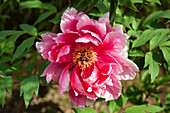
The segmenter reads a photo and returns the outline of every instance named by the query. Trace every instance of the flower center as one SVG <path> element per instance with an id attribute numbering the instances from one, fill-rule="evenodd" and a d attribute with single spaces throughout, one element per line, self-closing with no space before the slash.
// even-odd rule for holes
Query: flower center
<path id="1" fill-rule="evenodd" d="M 83 47 L 81 48 L 76 49 L 78 48 L 76 48 L 74 53 L 73 54 L 73 61 L 74 63 L 78 63 L 81 69 L 85 69 L 85 68 L 90 66 L 94 63 L 95 63 L 96 60 L 97 62 L 97 53 L 90 49 L 88 49 Z"/>

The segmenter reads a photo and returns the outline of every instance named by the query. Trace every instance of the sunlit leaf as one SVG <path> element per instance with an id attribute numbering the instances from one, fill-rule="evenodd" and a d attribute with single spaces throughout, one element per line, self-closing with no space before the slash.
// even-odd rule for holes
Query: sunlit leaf
<path id="1" fill-rule="evenodd" d="M 168 47 L 160 47 L 160 48 L 162 51 L 164 57 L 167 63 L 170 65 L 170 46 Z"/>
<path id="2" fill-rule="evenodd" d="M 130 29 L 132 29 L 129 24 L 121 15 L 117 14 L 116 15 L 115 21 L 119 23 L 121 23 L 125 26 Z"/>
<path id="3" fill-rule="evenodd" d="M 159 54 L 156 53 L 158 52 L 147 52 L 145 56 L 145 63 L 144 67 L 148 66 L 149 64 L 149 72 L 151 75 L 151 81 L 152 83 L 155 79 L 157 75 L 158 77 L 159 69 L 159 64 L 161 64 L 161 62 Z"/>
<path id="4" fill-rule="evenodd" d="M 21 82 L 20 91 L 20 96 L 23 94 L 24 99 L 26 108 L 28 108 L 29 102 L 31 99 L 33 95 L 33 91 L 34 91 L 36 96 L 38 96 L 39 87 L 39 83 L 37 75 L 34 75 L 30 77 L 26 79 L 25 79 Z"/>
<path id="5" fill-rule="evenodd" d="M 56 12 L 57 10 L 55 6 L 54 6 L 50 3 L 44 3 L 38 0 L 33 0 L 35 1 L 26 1 L 20 2 L 20 7 L 21 9 L 30 8 L 37 8 L 50 10 Z"/>
<path id="6" fill-rule="evenodd" d="M 0 77 L 0 104 L 1 102 L 3 108 L 5 100 L 6 92 L 6 88 L 11 95 L 12 93 L 12 76 L 7 76 L 5 77 Z"/>
<path id="7" fill-rule="evenodd" d="M 128 99 L 129 98 L 125 97 L 122 93 L 121 95 L 118 99 L 114 100 L 112 100 L 108 101 L 107 105 L 110 111 L 110 113 L 116 113 L 114 112 L 118 110 L 125 105 Z"/>
<path id="8" fill-rule="evenodd" d="M 155 32 L 156 35 L 150 40 L 150 50 L 151 50 L 159 46 L 168 40 L 168 39 L 167 35 L 170 34 L 170 30 L 168 29 L 162 29 L 161 32 Z"/>
<path id="9" fill-rule="evenodd" d="M 150 105 L 135 105 L 137 106 L 133 106 L 128 108 L 123 112 L 128 113 L 145 113 L 150 112 L 154 113 L 159 112 L 163 110 L 164 109 L 158 106 Z"/>
<path id="10" fill-rule="evenodd" d="M 96 111 L 91 107 L 86 107 L 85 109 L 81 109 L 80 107 L 76 108 L 72 108 L 75 112 L 76 113 L 96 113 Z"/>
<path id="11" fill-rule="evenodd" d="M 28 50 L 34 43 L 35 38 L 33 37 L 31 37 L 27 39 L 22 42 L 17 48 L 15 52 L 11 62 L 12 62 L 21 55 L 23 54 L 26 49 Z"/>

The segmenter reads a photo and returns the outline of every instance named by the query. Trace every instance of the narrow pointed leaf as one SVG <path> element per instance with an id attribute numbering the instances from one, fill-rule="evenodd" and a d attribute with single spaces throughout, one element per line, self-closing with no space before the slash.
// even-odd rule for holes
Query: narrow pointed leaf
<path id="1" fill-rule="evenodd" d="M 33 26 L 26 24 L 21 24 L 20 27 L 22 30 L 33 35 L 37 36 L 37 29 Z"/>
<path id="2" fill-rule="evenodd" d="M 33 37 L 31 37 L 27 39 L 22 42 L 17 48 L 15 52 L 11 62 L 12 62 L 21 55 L 23 54 L 26 49 L 28 50 L 34 43 L 35 38 Z"/>

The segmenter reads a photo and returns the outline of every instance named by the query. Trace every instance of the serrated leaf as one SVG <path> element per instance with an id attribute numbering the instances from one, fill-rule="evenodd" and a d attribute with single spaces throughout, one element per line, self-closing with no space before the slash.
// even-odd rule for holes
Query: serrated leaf
<path id="1" fill-rule="evenodd" d="M 50 12 L 46 12 L 40 15 L 36 21 L 33 25 L 35 25 L 46 19 L 46 18 L 55 13 L 56 12 L 48 11 Z"/>
<path id="2" fill-rule="evenodd" d="M 17 48 L 15 52 L 11 62 L 12 62 L 21 55 L 23 54 L 26 49 L 28 50 L 34 43 L 35 37 L 31 37 L 27 39 L 22 42 Z"/>
<path id="3" fill-rule="evenodd" d="M 155 32 L 155 36 L 150 40 L 150 50 L 151 50 L 159 46 L 168 40 L 168 39 L 167 35 L 170 34 L 170 30 L 168 29 L 162 29 L 161 32 Z"/>
<path id="4" fill-rule="evenodd" d="M 161 50 L 166 61 L 170 66 L 170 46 L 168 47 L 160 47 Z"/>
<path id="5" fill-rule="evenodd" d="M 5 77 L 0 77 L 0 103 L 2 103 L 2 108 L 4 105 L 6 93 L 6 88 L 11 95 L 12 93 L 12 76 L 7 76 Z"/>
<path id="6" fill-rule="evenodd" d="M 80 107 L 76 108 L 72 108 L 75 112 L 76 113 L 96 113 L 96 111 L 91 107 L 85 107 L 85 109 L 81 109 Z"/>
<path id="7" fill-rule="evenodd" d="M 110 111 L 110 113 L 113 113 L 118 110 L 125 105 L 128 99 L 126 96 L 125 98 L 123 94 L 121 94 L 121 96 L 116 100 L 112 100 L 108 101 L 107 105 Z"/>
<path id="8" fill-rule="evenodd" d="M 145 24 L 143 25 L 147 27 L 151 22 L 152 22 L 160 18 L 168 18 L 169 20 L 170 16 L 170 10 L 164 10 L 166 11 L 161 11 L 155 12 L 149 15 L 145 20 L 143 24 Z"/>
<path id="9" fill-rule="evenodd" d="M 31 99 L 33 95 L 33 91 L 34 91 L 36 96 L 38 96 L 39 87 L 39 83 L 37 75 L 34 75 L 30 77 L 26 79 L 25 79 L 21 82 L 20 91 L 20 96 L 23 94 L 24 99 L 26 108 L 28 108 L 29 102 Z"/>
<path id="10" fill-rule="evenodd" d="M 164 109 L 158 106 L 150 105 L 135 105 L 137 106 L 133 106 L 128 108 L 123 112 L 128 113 L 145 113 L 150 112 L 154 113 L 159 112 L 163 110 Z"/>
<path id="11" fill-rule="evenodd" d="M 152 83 L 155 79 L 157 75 L 158 77 L 159 69 L 159 64 L 162 64 L 160 63 L 161 61 L 158 54 L 155 52 L 147 52 L 145 58 L 145 63 L 144 67 L 148 66 L 149 64 L 149 72 L 151 75 L 151 81 Z"/>
<path id="12" fill-rule="evenodd" d="M 20 28 L 24 31 L 33 35 L 37 36 L 37 29 L 33 26 L 26 24 L 20 24 Z"/>
<path id="13" fill-rule="evenodd" d="M 121 0 L 120 2 L 122 5 L 127 7 L 135 11 L 139 11 L 138 10 L 132 2 L 131 0 Z"/>

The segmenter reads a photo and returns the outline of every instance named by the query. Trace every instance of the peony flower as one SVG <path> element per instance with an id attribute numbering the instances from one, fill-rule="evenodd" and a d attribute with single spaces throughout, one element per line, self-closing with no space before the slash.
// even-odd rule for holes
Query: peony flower
<path id="1" fill-rule="evenodd" d="M 38 50 L 41 54 L 44 59 L 48 59 L 51 62 L 45 70 L 41 76 L 46 76 L 46 80 L 48 84 L 51 80 L 55 81 L 59 80 L 59 89 L 62 96 L 69 86 L 68 94 L 71 101 L 73 107 L 83 107 L 91 105 L 95 101 L 97 97 L 101 97 L 108 101 L 113 99 L 117 99 L 121 93 L 121 84 L 120 80 L 127 80 L 132 79 L 136 76 L 136 72 L 138 72 L 138 68 L 135 63 L 128 59 L 127 49 L 126 44 L 128 37 L 123 31 L 122 25 L 115 27 L 111 28 L 109 24 L 109 13 L 107 13 L 102 17 L 100 17 L 98 21 L 90 19 L 87 15 L 82 13 L 83 12 L 77 13 L 77 9 L 71 8 L 67 8 L 63 14 L 61 20 L 60 26 L 63 33 L 57 33 L 59 34 L 52 33 L 48 33 L 42 34 L 43 42 L 37 42 L 36 46 Z"/>

